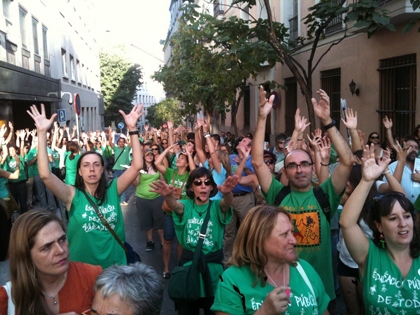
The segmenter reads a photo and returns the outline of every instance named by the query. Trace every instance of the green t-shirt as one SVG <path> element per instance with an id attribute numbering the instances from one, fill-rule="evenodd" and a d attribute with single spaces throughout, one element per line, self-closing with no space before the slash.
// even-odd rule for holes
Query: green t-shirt
<path id="1" fill-rule="evenodd" d="M 263 287 L 260 278 L 254 287 L 255 275 L 247 264 L 241 267 L 233 266 L 229 267 L 223 274 L 221 278 L 224 281 L 219 281 L 214 303 L 211 309 L 213 312 L 220 311 L 231 315 L 240 314 L 254 314 L 262 305 L 266 296 L 275 288 L 268 282 Z M 314 297 L 310 288 L 309 288 L 296 267 L 290 266 L 290 298 L 291 302 L 284 314 L 323 314 L 327 308 L 330 300 L 326 293 L 322 281 L 319 276 L 310 264 L 301 259 L 299 261 L 309 280 L 312 286 L 315 295 Z"/>
<path id="2" fill-rule="evenodd" d="M 67 184 L 74 186 L 75 184 L 76 177 L 77 171 L 77 164 L 80 157 L 80 154 L 76 154 L 72 160 L 70 157 L 70 151 L 67 151 L 67 153 L 65 153 L 65 162 L 66 174 L 64 182 Z"/>
<path id="3" fill-rule="evenodd" d="M 28 166 L 28 178 L 32 178 L 33 176 L 33 165 Z M 30 161 L 29 156 L 30 158 L 29 151 L 24 157 L 25 163 L 28 163 Z"/>
<path id="4" fill-rule="evenodd" d="M 335 290 L 333 281 L 330 225 L 313 192 L 312 186 L 309 191 L 301 192 L 292 190 L 283 200 L 280 205 L 290 213 L 291 217 L 291 221 L 294 229 L 293 233 L 297 242 L 295 247 L 299 257 L 305 260 L 312 265 L 323 281 L 326 291 L 329 295 L 331 300 L 335 299 Z M 339 195 L 337 195 L 334 188 L 330 178 L 320 185 L 324 193 L 328 196 L 330 207 L 330 219 L 334 216 L 344 191 Z M 273 179 L 266 198 L 268 204 L 273 205 L 276 196 L 283 186 L 282 184 L 273 178 Z"/>
<path id="5" fill-rule="evenodd" d="M 185 187 L 189 177 L 189 173 L 187 170 L 184 174 L 180 175 L 179 175 L 177 170 L 173 170 L 172 168 L 166 168 L 166 173 L 165 171 L 164 177 L 165 181 L 170 185 L 172 185 L 177 188 L 182 188 L 181 197 L 181 199 L 189 199 L 189 198 L 186 194 Z"/>
<path id="6" fill-rule="evenodd" d="M 180 202 L 184 204 L 184 212 L 181 220 L 179 215 L 173 212 L 173 218 L 177 239 L 184 249 L 194 251 L 197 244 L 199 235 L 207 210 L 208 204 L 202 205 L 197 205 L 194 200 L 188 199 L 186 200 L 180 200 Z M 204 254 L 217 251 L 222 248 L 223 244 L 225 226 L 231 221 L 233 215 L 233 211 L 231 207 L 223 216 L 220 206 L 220 200 L 211 201 L 210 213 L 210 217 L 207 228 L 206 237 L 203 243 L 202 250 Z M 211 275 L 214 293 L 216 289 L 219 277 L 223 273 L 224 269 L 223 264 L 213 263 L 208 263 L 209 270 Z M 202 279 L 201 280 L 201 296 L 205 298 L 205 292 Z M 184 265 L 188 265 L 192 263 L 191 261 Z"/>
<path id="7" fill-rule="evenodd" d="M 28 161 L 32 160 L 38 153 L 38 148 L 32 148 L 28 153 Z M 38 159 L 32 166 L 32 174 L 35 175 L 39 175 L 38 166 Z M 48 156 L 52 155 L 52 151 L 48 146 L 47 148 L 47 154 Z M 48 160 L 48 163 L 50 171 L 51 171 L 51 164 Z"/>
<path id="8" fill-rule="evenodd" d="M 373 315 L 386 314 L 417 314 L 420 307 L 420 257 L 414 258 L 410 270 L 403 280 L 401 272 L 390 256 L 386 249 L 379 248 L 369 239 L 369 249 L 367 259 L 365 263 L 365 274 L 361 278 L 363 285 L 363 298 L 365 306 L 365 314 Z"/>
<path id="9" fill-rule="evenodd" d="M 70 261 L 82 262 L 100 266 L 104 269 L 114 264 L 123 265 L 127 264 L 125 252 L 105 226 L 101 222 L 95 211 L 82 191 L 76 189 L 69 213 L 69 220 L 67 233 L 69 242 Z M 120 197 L 117 190 L 117 180 L 113 180 L 106 192 L 106 197 L 104 203 L 98 207 L 101 212 L 111 227 L 123 243 L 125 242 L 125 235 L 124 220 L 120 205 Z M 99 202 L 94 196 L 89 195 L 94 202 Z"/>
<path id="10" fill-rule="evenodd" d="M 114 152 L 115 164 L 113 168 L 113 170 L 125 170 L 127 169 L 121 166 L 122 165 L 129 165 L 130 163 L 130 158 L 129 158 L 131 147 L 127 145 L 123 149 L 117 146 L 114 146 Z"/>
<path id="11" fill-rule="evenodd" d="M 153 182 L 159 179 L 160 175 L 159 171 L 158 173 L 154 174 L 149 174 L 141 173 L 140 176 L 140 180 L 139 184 L 136 189 L 136 193 L 135 193 L 137 197 L 150 200 L 154 199 L 160 196 L 160 194 L 148 191 L 152 188 L 148 185 Z"/>
<path id="12" fill-rule="evenodd" d="M 18 179 L 9 179 L 9 182 L 15 182 L 26 181 L 27 179 L 26 173 L 25 170 L 25 163 L 24 158 L 20 156 L 20 165 L 18 166 L 17 165 L 16 159 L 10 156 L 8 156 L 5 161 L 4 168 L 5 170 L 12 173 L 16 171 L 17 167 L 18 167 L 19 167 L 19 175 Z"/>
<path id="13" fill-rule="evenodd" d="M 107 145 L 104 149 L 103 147 L 103 153 L 105 158 L 111 158 L 109 157 L 113 156 L 114 152 L 113 154 L 113 148 L 112 150 L 111 146 Z"/>
<path id="14" fill-rule="evenodd" d="M 52 150 L 53 163 L 53 167 L 55 168 L 59 168 L 60 157 L 60 153 L 56 150 Z"/>

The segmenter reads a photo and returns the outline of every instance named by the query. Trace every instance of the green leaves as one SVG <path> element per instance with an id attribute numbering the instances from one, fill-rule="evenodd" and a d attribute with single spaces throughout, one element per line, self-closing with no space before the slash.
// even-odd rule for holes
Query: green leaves
<path id="1" fill-rule="evenodd" d="M 105 125 L 110 125 L 112 120 L 113 121 L 121 119 L 121 116 L 117 110 L 122 110 L 126 112 L 131 111 L 132 105 L 132 101 L 138 88 L 141 84 L 142 74 L 140 65 L 136 64 L 132 65 L 121 56 L 114 53 L 109 53 L 101 52 L 100 56 L 101 78 L 100 76 L 101 85 L 101 89 L 104 96 L 105 118 Z"/>

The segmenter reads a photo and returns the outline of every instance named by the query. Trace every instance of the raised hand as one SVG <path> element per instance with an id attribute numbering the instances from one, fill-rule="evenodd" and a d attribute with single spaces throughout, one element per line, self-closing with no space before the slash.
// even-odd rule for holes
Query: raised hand
<path id="1" fill-rule="evenodd" d="M 220 186 L 219 185 L 217 186 L 219 190 L 222 194 L 231 193 L 239 181 L 239 177 L 237 175 L 233 175 L 226 178 L 225 182 Z"/>
<path id="2" fill-rule="evenodd" d="M 157 193 L 165 197 L 173 193 L 174 189 L 175 188 L 171 185 L 168 185 L 165 180 L 160 180 L 162 179 L 155 181 L 148 185 L 152 188 L 148 191 L 151 192 Z"/>
<path id="3" fill-rule="evenodd" d="M 263 117 L 267 117 L 270 112 L 271 111 L 273 106 L 273 102 L 275 97 L 274 95 L 271 95 L 269 99 L 266 98 L 266 92 L 263 87 L 264 86 L 260 86 L 259 89 L 259 116 Z"/>
<path id="4" fill-rule="evenodd" d="M 331 123 L 330 110 L 330 99 L 326 92 L 324 90 L 320 89 L 316 92 L 320 95 L 320 99 L 318 103 L 315 98 L 311 99 L 313 106 L 315 114 L 321 121 L 324 125 Z"/>
<path id="5" fill-rule="evenodd" d="M 31 116 L 34 121 L 37 128 L 38 133 L 42 132 L 46 132 L 50 129 L 57 114 L 55 113 L 49 118 L 51 119 L 47 119 L 45 115 L 45 108 L 44 104 L 41 104 L 41 111 L 40 113 L 36 105 L 32 105 L 28 111 L 27 109 L 27 113 Z"/>
<path id="6" fill-rule="evenodd" d="M 387 129 L 391 129 L 393 125 L 393 123 L 391 119 L 390 119 L 386 116 L 384 116 L 383 120 L 383 124 L 386 130 Z"/>
<path id="7" fill-rule="evenodd" d="M 380 164 L 377 164 L 375 158 L 374 146 L 372 143 L 370 146 L 366 145 L 364 149 L 362 160 L 362 176 L 363 180 L 368 181 L 373 181 L 377 179 L 383 172 L 387 167 L 391 160 L 389 158 L 380 160 Z"/>
<path id="8" fill-rule="evenodd" d="M 346 128 L 350 130 L 351 129 L 356 129 L 357 127 L 357 113 L 355 110 L 353 113 L 353 109 L 349 108 L 348 109 L 344 111 L 345 119 L 341 118 L 342 121 Z"/>
<path id="9" fill-rule="evenodd" d="M 299 107 L 296 111 L 295 116 L 295 130 L 299 132 L 303 133 L 307 127 L 308 125 L 309 127 L 310 123 L 307 123 L 307 118 L 303 117 L 305 116 L 300 116 L 300 111 Z"/>
<path id="10" fill-rule="evenodd" d="M 127 128 L 130 128 L 137 129 L 137 127 L 136 125 L 138 120 L 144 113 L 143 109 L 144 105 L 142 103 L 141 105 L 137 104 L 135 105 L 134 105 L 130 113 L 129 114 L 125 114 L 122 110 L 119 110 L 119 112 L 123 117 Z"/>

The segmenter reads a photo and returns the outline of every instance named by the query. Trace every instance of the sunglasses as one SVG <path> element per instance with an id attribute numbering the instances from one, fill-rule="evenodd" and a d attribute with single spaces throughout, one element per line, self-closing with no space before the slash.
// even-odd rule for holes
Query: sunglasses
<path id="1" fill-rule="evenodd" d="M 275 163 L 274 162 L 271 158 L 270 160 L 264 160 L 264 163 L 267 164 L 271 165 Z"/>
<path id="2" fill-rule="evenodd" d="M 203 182 L 202 180 L 194 180 L 193 183 L 196 186 L 201 186 Z M 208 179 L 204 180 L 205 187 L 206 186 L 210 186 L 211 184 L 211 180 L 209 179 Z"/>
<path id="3" fill-rule="evenodd" d="M 152 148 L 153 151 L 159 151 L 159 148 Z"/>
<path id="4" fill-rule="evenodd" d="M 371 139 L 379 139 L 379 136 L 371 136 Z"/>
<path id="5" fill-rule="evenodd" d="M 166 142 L 161 142 L 161 144 L 169 144 Z"/>

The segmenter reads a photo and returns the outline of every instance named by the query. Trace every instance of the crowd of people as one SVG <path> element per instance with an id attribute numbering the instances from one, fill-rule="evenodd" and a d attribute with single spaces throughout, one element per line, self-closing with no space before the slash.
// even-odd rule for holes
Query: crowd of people
<path id="1" fill-rule="evenodd" d="M 144 110 L 136 104 L 128 115 L 121 111 L 128 134 L 117 134 L 112 130 L 83 133 L 77 138 L 75 129 L 61 128 L 54 122 L 55 114 L 48 118 L 43 107 L 32 106 L 28 112 L 35 122 L 36 130 L 21 130 L 14 132 L 12 124 L 0 128 L 2 155 L 0 174 L 0 189 L 1 207 L 8 208 L 14 199 L 19 216 L 11 227 L 8 255 L 10 262 L 10 282 L 0 289 L 0 314 L 108 314 L 114 311 L 125 314 L 159 314 L 163 295 L 163 281 L 174 277 L 169 265 L 173 242 L 176 238 L 179 266 L 195 266 L 193 260 L 199 247 L 199 297 L 193 300 L 174 300 L 178 314 L 219 314 L 334 314 L 336 294 L 342 294 L 347 314 L 415 314 L 420 307 L 418 272 L 420 268 L 420 247 L 416 214 L 420 207 L 420 169 L 416 169 L 416 159 L 419 154 L 419 127 L 400 144 L 392 134 L 393 122 L 385 116 L 382 123 L 386 131 L 382 145 L 378 131 L 370 133 L 366 142 L 357 124 L 357 113 L 350 109 L 346 110 L 342 122 L 348 131 L 349 139 L 343 137 L 331 116 L 329 96 L 322 90 L 317 91 L 318 97 L 312 99 L 313 108 L 324 129 L 308 133 L 309 121 L 296 110 L 294 132 L 278 134 L 271 149 L 265 146 L 266 120 L 272 108 L 273 97 L 268 98 L 261 86 L 256 131 L 236 137 L 229 132 L 213 133 L 210 119 L 197 119 L 194 128 L 176 127 L 169 121 L 159 129 L 145 125 L 145 133 L 139 134 L 136 125 Z M 127 266 L 126 254 L 116 238 L 125 243 L 125 230 L 122 209 L 133 199 L 142 230 L 146 236 L 145 252 L 162 249 L 163 274 L 159 277 L 150 266 L 139 263 Z M 126 188 L 135 186 L 135 195 L 131 200 Z M 65 209 L 60 218 L 53 213 L 61 206 Z M 102 222 L 103 218 L 114 231 L 115 238 Z M 10 208 L 3 220 L 11 222 Z M 201 227 L 205 220 L 208 230 L 202 234 Z M 155 230 L 160 244 L 153 243 Z M 32 210 L 35 201 L 42 209 Z"/>

